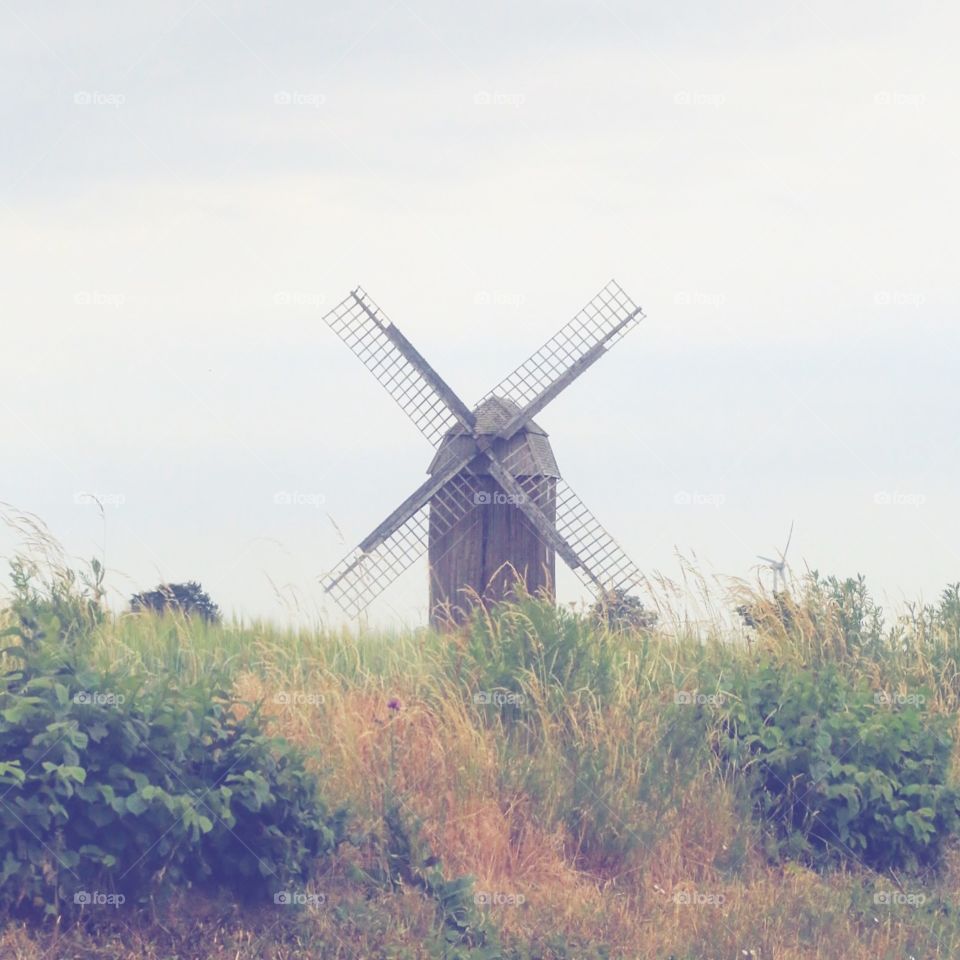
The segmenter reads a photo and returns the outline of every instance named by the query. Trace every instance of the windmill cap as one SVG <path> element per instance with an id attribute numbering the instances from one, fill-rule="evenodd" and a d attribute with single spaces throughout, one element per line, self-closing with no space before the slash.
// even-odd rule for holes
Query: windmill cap
<path id="1" fill-rule="evenodd" d="M 541 476 L 559 478 L 560 473 L 545 431 L 537 424 L 531 420 L 508 440 L 494 440 L 494 448 L 501 457 L 509 457 L 515 476 Z M 505 398 L 493 396 L 485 399 L 474 409 L 477 435 L 496 435 L 522 409 L 519 405 Z M 476 443 L 464 426 L 457 424 L 446 435 L 427 471 L 433 475 L 453 457 L 463 457 L 471 448 L 476 449 Z M 481 465 L 478 472 L 485 473 Z"/>
<path id="2" fill-rule="evenodd" d="M 521 411 L 521 407 L 513 401 L 502 397 L 492 396 L 481 401 L 473 411 L 476 421 L 477 433 L 481 435 L 492 435 L 497 433 L 506 426 L 513 417 Z M 531 419 L 523 428 L 526 432 L 547 436 L 546 432 Z M 462 425 L 458 425 L 450 432 L 454 434 L 466 432 Z"/>

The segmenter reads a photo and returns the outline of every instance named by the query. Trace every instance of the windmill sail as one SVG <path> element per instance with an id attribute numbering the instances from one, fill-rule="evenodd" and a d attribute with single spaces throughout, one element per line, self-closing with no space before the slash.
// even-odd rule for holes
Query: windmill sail
<path id="1" fill-rule="evenodd" d="M 471 412 L 362 289 L 358 288 L 324 317 L 325 321 L 365 365 L 435 448 L 449 429 L 459 422 L 472 431 L 473 419 Z"/>
<path id="2" fill-rule="evenodd" d="M 477 506 L 479 490 L 465 470 L 449 480 L 430 496 L 421 497 L 421 503 L 407 510 L 406 519 L 392 525 L 388 533 L 380 532 L 383 524 L 363 542 L 375 544 L 365 549 L 363 545 L 358 547 L 324 578 L 323 587 L 349 616 L 356 617 L 388 586 L 427 551 L 431 527 L 431 511 L 434 535 L 445 533 Z"/>
<path id="3" fill-rule="evenodd" d="M 556 533 L 565 545 L 565 551 L 557 550 L 560 555 L 586 586 L 595 589 L 628 591 L 642 581 L 642 574 L 622 549 L 567 483 L 561 479 L 555 482 L 556 521 L 554 525 Z M 517 471 L 512 457 L 506 457 L 503 462 L 506 471 L 514 476 L 514 481 L 526 501 L 533 504 L 541 502 L 548 479 L 540 476 L 516 476 Z"/>
<path id="4" fill-rule="evenodd" d="M 644 315 L 641 310 L 615 281 L 611 280 L 574 318 L 483 398 L 497 397 L 510 400 L 522 410 L 501 433 L 506 436 L 523 425 L 640 322 Z"/>
<path id="5" fill-rule="evenodd" d="M 458 458 L 451 458 L 443 469 L 435 473 L 401 504 L 367 537 L 359 545 L 362 552 L 369 552 L 389 537 L 415 513 L 432 499 L 437 499 L 438 509 L 442 509 L 442 501 L 437 498 L 443 487 L 465 469 L 473 458 L 473 450 Z M 457 480 L 461 484 L 468 482 L 466 475 Z M 478 488 L 471 485 L 471 492 L 475 494 Z"/>
<path id="6" fill-rule="evenodd" d="M 524 487 L 496 457 L 491 451 L 486 451 L 489 458 L 488 469 L 504 491 L 513 498 L 514 505 L 524 513 L 544 542 L 556 551 L 572 569 L 583 569 L 583 562 L 574 549 L 557 530 L 555 525 L 544 514 L 539 505 L 544 499 L 545 490 L 541 487 L 534 489 Z M 546 477 L 528 478 L 530 479 L 549 482 Z"/>
<path id="7" fill-rule="evenodd" d="M 606 591 L 616 590 L 629 591 L 641 583 L 643 575 L 618 544 L 566 482 L 560 480 L 557 485 L 557 531 L 570 543 L 582 560 L 583 568 L 574 570 L 586 586 L 593 587 L 599 582 Z"/>

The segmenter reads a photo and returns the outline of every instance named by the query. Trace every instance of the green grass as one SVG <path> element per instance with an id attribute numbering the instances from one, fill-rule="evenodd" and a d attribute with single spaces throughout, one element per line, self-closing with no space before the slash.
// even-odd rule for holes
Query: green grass
<path id="1" fill-rule="evenodd" d="M 313 882 L 326 896 L 324 909 L 281 914 L 269 907 L 241 914 L 230 904 L 186 896 L 158 915 L 145 911 L 100 918 L 84 929 L 28 929 L 11 923 L 0 939 L 1 957 L 232 958 L 483 956 L 447 943 L 431 896 L 414 883 L 386 888 L 371 881 L 385 857 L 384 810 L 395 801 L 403 817 L 422 822 L 422 842 L 448 879 L 472 875 L 475 891 L 502 895 L 504 902 L 480 907 L 507 958 L 844 958 L 945 957 L 960 956 L 960 923 L 956 918 L 960 861 L 952 840 L 938 869 L 915 873 L 875 873 L 850 858 L 831 868 L 769 858 L 769 835 L 752 814 L 748 783 L 718 755 L 714 739 L 751 670 L 762 660 L 788 675 L 813 676 L 827 665 L 850 683 L 899 704 L 912 697 L 922 715 L 953 717 L 960 702 L 960 603 L 952 586 L 936 604 L 884 617 L 860 580 L 838 581 L 812 575 L 788 596 L 762 596 L 737 585 L 720 592 L 697 586 L 709 616 L 688 621 L 676 587 L 658 584 L 659 628 L 644 632 L 609 632 L 581 616 L 529 601 L 479 616 L 458 634 L 283 628 L 266 623 L 211 625 L 195 618 L 118 615 L 86 622 L 83 606 L 59 600 L 62 621 L 77 617 L 80 654 L 94 669 L 189 681 L 220 674 L 241 700 L 260 701 L 271 728 L 304 748 L 331 803 L 350 806 L 360 841 Z"/>

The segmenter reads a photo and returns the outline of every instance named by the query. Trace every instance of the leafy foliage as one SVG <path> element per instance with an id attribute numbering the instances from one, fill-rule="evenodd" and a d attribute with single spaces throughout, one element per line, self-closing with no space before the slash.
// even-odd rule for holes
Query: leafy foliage
<path id="1" fill-rule="evenodd" d="M 960 795 L 947 781 L 952 742 L 949 718 L 922 713 L 915 706 L 891 705 L 862 686 L 854 685 L 831 665 L 820 670 L 786 669 L 772 661 L 759 661 L 750 671 L 741 667 L 730 683 L 737 696 L 723 709 L 716 742 L 717 751 L 729 769 L 747 775 L 754 808 L 772 828 L 768 853 L 775 857 L 797 857 L 819 865 L 850 858 L 877 869 L 898 868 L 915 869 L 938 862 L 946 836 L 957 829 Z"/>
<path id="2" fill-rule="evenodd" d="M 863 575 L 841 580 L 835 576 L 821 577 L 816 570 L 812 572 L 807 585 L 807 604 L 816 609 L 829 609 L 835 617 L 845 644 L 845 648 L 853 651 L 880 652 L 884 645 L 884 621 L 883 612 L 871 595 Z"/>
<path id="3" fill-rule="evenodd" d="M 650 630 L 656 625 L 658 618 L 656 612 L 647 609 L 639 598 L 620 588 L 609 591 L 598 599 L 591 609 L 591 616 L 595 622 L 614 630 L 628 631 L 637 630 Z"/>
<path id="4" fill-rule="evenodd" d="M 97 559 L 90 560 L 89 571 L 78 573 L 68 568 L 52 569 L 44 582 L 38 567 L 22 558 L 15 558 L 11 562 L 12 595 L 9 607 L 19 626 L 18 632 L 26 646 L 35 651 L 45 638 L 56 638 L 65 648 L 72 648 L 76 642 L 104 621 L 104 612 L 102 608 L 104 568 Z"/>
<path id="5" fill-rule="evenodd" d="M 220 623 L 221 615 L 219 608 L 197 582 L 190 581 L 185 583 L 173 584 L 160 584 L 155 590 L 138 593 L 131 598 L 130 605 L 132 611 L 151 610 L 158 613 L 173 611 L 189 615 L 195 614 L 212 623 Z"/>
<path id="6" fill-rule="evenodd" d="M 193 885 L 230 891 L 246 898 L 268 897 L 290 881 L 304 882 L 316 857 L 334 850 L 343 837 L 345 813 L 329 813 L 300 755 L 286 743 L 263 735 L 255 709 L 241 717 L 239 706 L 218 690 L 214 679 L 189 688 L 88 670 L 69 648 L 51 599 L 28 609 L 30 596 L 21 589 L 18 602 L 19 624 L 5 633 L 20 640 L 5 650 L 10 665 L 0 677 L 0 908 L 59 915 L 72 913 L 96 892 L 129 903 L 173 888 Z"/>

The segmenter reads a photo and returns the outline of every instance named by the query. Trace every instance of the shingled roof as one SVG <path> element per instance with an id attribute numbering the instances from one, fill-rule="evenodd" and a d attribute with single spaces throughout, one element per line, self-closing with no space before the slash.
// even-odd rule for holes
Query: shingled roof
<path id="1" fill-rule="evenodd" d="M 494 440 L 494 450 L 503 458 L 509 457 L 514 474 L 518 476 L 539 476 L 559 478 L 560 473 L 545 431 L 532 420 L 508 440 Z M 474 410 L 478 433 L 482 435 L 495 435 L 520 410 L 519 406 L 507 399 L 499 397 L 489 397 Z M 472 449 L 476 450 L 476 442 L 463 426 L 458 424 L 447 433 L 428 469 L 429 474 L 434 474 L 453 457 L 462 457 Z M 473 465 L 477 472 L 482 474 L 487 472 L 482 465 L 487 461 L 483 457 L 483 462 Z"/>

